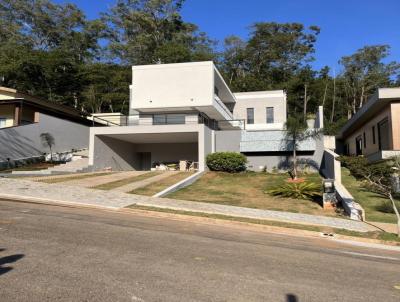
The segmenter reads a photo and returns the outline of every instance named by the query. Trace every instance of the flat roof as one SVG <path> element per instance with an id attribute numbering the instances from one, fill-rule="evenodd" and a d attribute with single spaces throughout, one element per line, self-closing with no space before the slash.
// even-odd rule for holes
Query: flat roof
<path id="1" fill-rule="evenodd" d="M 267 91 L 258 91 L 242 92 L 238 92 L 234 93 L 234 97 L 235 96 L 237 100 L 243 99 L 247 99 L 251 98 L 256 99 L 275 98 L 283 98 L 283 100 L 286 96 L 286 94 L 284 90 L 271 90 Z"/>
<path id="2" fill-rule="evenodd" d="M 347 121 L 345 125 L 342 128 L 339 134 L 339 138 L 346 137 L 355 131 L 364 124 L 370 119 L 378 112 L 389 104 L 394 101 L 400 101 L 400 87 L 396 87 L 392 88 L 379 88 L 357 112 L 351 119 Z"/>
<path id="3" fill-rule="evenodd" d="M 199 61 L 197 62 L 193 62 L 173 63 L 165 63 L 155 64 L 137 65 L 133 65 L 132 68 L 133 70 L 138 69 L 159 69 L 175 67 L 183 67 L 202 66 L 214 66 L 214 62 L 212 61 Z"/>

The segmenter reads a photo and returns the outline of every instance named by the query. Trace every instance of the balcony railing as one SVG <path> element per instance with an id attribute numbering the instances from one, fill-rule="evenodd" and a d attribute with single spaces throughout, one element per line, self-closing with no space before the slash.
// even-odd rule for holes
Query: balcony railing
<path id="1" fill-rule="evenodd" d="M 217 121 L 200 114 L 147 114 L 145 115 L 122 115 L 118 116 L 114 115 L 103 115 L 100 117 L 94 116 L 92 117 L 93 125 L 97 127 L 106 126 L 110 127 L 117 126 L 149 126 L 172 125 L 204 124 L 211 129 L 218 130 L 245 130 L 245 120 L 223 120 Z"/>
<path id="2" fill-rule="evenodd" d="M 229 119 L 233 119 L 233 115 L 232 113 L 220 99 L 217 95 L 214 95 L 214 98 L 217 104 L 219 105 L 218 108 L 220 108 Z"/>

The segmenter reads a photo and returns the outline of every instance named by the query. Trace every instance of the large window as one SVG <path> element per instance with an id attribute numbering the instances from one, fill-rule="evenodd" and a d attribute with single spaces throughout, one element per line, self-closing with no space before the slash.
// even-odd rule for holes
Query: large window
<path id="1" fill-rule="evenodd" d="M 254 124 L 254 108 L 247 108 L 247 123 L 250 124 Z"/>
<path id="2" fill-rule="evenodd" d="M 267 107 L 266 110 L 266 123 L 274 123 L 274 107 Z"/>
<path id="3" fill-rule="evenodd" d="M 379 150 L 390 150 L 389 133 L 389 123 L 387 118 L 384 119 L 378 123 L 378 138 Z"/>
<path id="4" fill-rule="evenodd" d="M 176 124 L 185 124 L 185 115 L 181 114 L 155 114 L 153 117 L 153 125 L 157 125 Z"/>

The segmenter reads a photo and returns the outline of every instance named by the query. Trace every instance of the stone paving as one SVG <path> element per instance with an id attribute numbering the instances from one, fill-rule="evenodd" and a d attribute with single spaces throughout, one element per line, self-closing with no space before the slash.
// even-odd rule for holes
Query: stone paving
<path id="1" fill-rule="evenodd" d="M 173 175 L 179 173 L 179 171 L 166 171 L 161 174 L 138 181 L 125 185 L 111 189 L 111 191 L 127 193 L 139 188 L 144 187 L 152 183 L 154 183 L 158 181 Z"/>
<path id="2" fill-rule="evenodd" d="M 156 198 L 111 191 L 102 191 L 93 189 L 63 185 L 59 183 L 55 184 L 49 184 L 17 179 L 0 178 L 0 198 L 12 198 L 31 199 L 39 201 L 51 201 L 56 203 L 73 204 L 96 206 L 114 209 L 119 209 L 133 204 L 138 205 L 185 211 L 199 212 L 257 219 L 273 220 L 304 224 L 308 224 L 339 228 L 362 232 L 377 230 L 374 227 L 362 222 L 345 219 L 303 214 L 264 210 L 230 206 L 215 204 L 198 202 L 177 200 L 165 198 Z"/>
<path id="3" fill-rule="evenodd" d="M 148 173 L 148 171 L 128 171 L 126 172 L 118 172 L 106 175 L 99 176 L 82 179 L 78 179 L 74 180 L 74 179 L 68 181 L 62 182 L 63 185 L 76 186 L 90 188 L 112 182 L 132 177 L 141 175 L 145 173 Z"/>
<path id="4" fill-rule="evenodd" d="M 98 174 L 108 173 L 111 175 L 119 172 L 96 171 L 98 172 L 88 172 L 76 174 L 75 173 L 69 174 L 58 174 L 42 176 L 36 176 L 38 175 L 26 177 L 20 178 L 24 180 L 36 181 L 40 181 L 53 179 L 64 178 L 73 178 L 77 176 L 78 175 L 91 175 L 94 177 Z"/>

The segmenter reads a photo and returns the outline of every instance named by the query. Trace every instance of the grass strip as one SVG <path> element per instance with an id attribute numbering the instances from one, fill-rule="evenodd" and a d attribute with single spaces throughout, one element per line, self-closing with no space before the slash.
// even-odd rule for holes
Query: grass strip
<path id="1" fill-rule="evenodd" d="M 109 190 L 126 185 L 131 183 L 140 181 L 160 174 L 163 172 L 149 172 L 143 174 L 126 178 L 119 180 L 118 180 L 103 184 L 93 187 L 95 189 L 105 190 Z"/>
<path id="2" fill-rule="evenodd" d="M 342 170 L 342 183 L 360 205 L 364 208 L 366 215 L 367 220 L 371 221 L 389 223 L 396 223 L 397 221 L 390 200 L 382 196 L 367 189 L 362 186 L 363 183 L 351 175 L 349 170 L 343 167 Z M 397 204 L 400 208 L 400 202 L 398 199 Z"/>
<path id="3" fill-rule="evenodd" d="M 213 214 L 198 212 L 186 211 L 160 208 L 149 206 L 132 205 L 127 208 L 143 210 L 176 214 L 209 218 L 248 223 L 262 225 L 274 226 L 278 227 L 302 230 L 324 233 L 334 233 L 347 236 L 371 239 L 376 239 L 393 243 L 396 245 L 400 246 L 400 238 L 395 234 L 378 231 L 370 232 L 360 232 L 341 229 L 300 224 L 277 221 L 256 219 L 241 217 L 237 217 L 218 214 Z"/>
<path id="4" fill-rule="evenodd" d="M 47 183 L 50 184 L 64 182 L 72 180 L 77 180 L 89 178 L 94 177 L 102 176 L 111 174 L 113 172 L 102 172 L 102 173 L 82 174 L 77 175 L 73 176 L 69 176 L 56 178 L 52 178 L 51 176 L 47 179 L 36 180 L 39 182 Z"/>
<path id="5" fill-rule="evenodd" d="M 186 172 L 182 172 L 170 176 L 167 178 L 162 179 L 156 182 L 150 184 L 146 186 L 139 188 L 136 189 L 128 193 L 135 194 L 148 196 L 152 196 L 157 193 L 162 191 L 167 188 L 184 179 L 193 174 L 191 173 Z"/>

